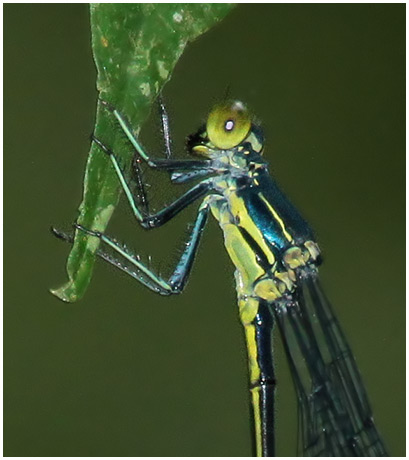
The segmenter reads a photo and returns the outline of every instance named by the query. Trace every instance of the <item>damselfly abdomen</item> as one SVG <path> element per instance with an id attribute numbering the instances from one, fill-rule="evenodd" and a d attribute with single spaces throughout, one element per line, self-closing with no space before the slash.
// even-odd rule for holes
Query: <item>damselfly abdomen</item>
<path id="1" fill-rule="evenodd" d="M 187 139 L 188 150 L 196 159 L 172 159 L 169 139 L 166 133 L 167 159 L 153 159 L 146 153 L 134 135 L 128 122 L 114 107 L 102 102 L 116 119 L 139 156 L 149 167 L 168 172 L 174 184 L 198 182 L 178 199 L 158 212 L 150 213 L 142 180 L 138 180 L 140 200 L 133 194 L 116 155 L 99 139 L 93 139 L 110 158 L 136 219 L 146 229 L 160 227 L 189 205 L 201 199 L 196 218 L 181 257 L 170 277 L 165 279 L 154 272 L 124 247 L 102 233 L 76 225 L 77 230 L 99 238 L 116 256 L 99 250 L 98 255 L 126 272 L 152 290 L 164 295 L 180 293 L 185 287 L 209 212 L 217 219 L 223 232 L 225 245 L 234 266 L 240 318 L 244 327 L 248 354 L 251 403 L 254 427 L 255 455 L 273 457 L 275 424 L 274 397 L 276 382 L 272 352 L 272 332 L 274 323 L 280 332 L 289 363 L 298 399 L 300 416 L 299 453 L 304 456 L 386 456 L 386 451 L 375 426 L 364 386 L 351 351 L 318 281 L 318 266 L 321 260 L 320 251 L 311 228 L 281 191 L 269 173 L 268 164 L 263 157 L 264 142 L 263 133 L 240 101 L 232 101 L 216 106 L 209 115 L 206 125 Z M 163 132 L 169 133 L 166 111 L 162 105 Z"/>

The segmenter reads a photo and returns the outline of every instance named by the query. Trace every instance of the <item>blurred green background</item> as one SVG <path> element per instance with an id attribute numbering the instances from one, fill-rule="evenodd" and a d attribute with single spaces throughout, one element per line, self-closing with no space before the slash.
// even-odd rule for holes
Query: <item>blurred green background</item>
<path id="1" fill-rule="evenodd" d="M 50 236 L 50 223 L 67 229 L 76 217 L 96 102 L 95 73 L 90 46 L 88 5 L 10 5 L 4 5 L 4 238 L 5 269 L 4 324 L 4 456 L 251 456 L 245 349 L 236 307 L 232 265 L 225 254 L 221 233 L 213 220 L 207 228 L 190 283 L 182 296 L 162 299 L 109 265 L 99 261 L 89 291 L 81 302 L 67 306 L 46 291 L 66 281 L 65 263 L 69 247 Z M 222 97 L 228 85 L 232 95 L 245 101 L 263 122 L 267 139 L 266 154 L 275 177 L 316 231 L 326 259 L 320 274 L 354 351 L 369 392 L 377 423 L 392 456 L 405 456 L 405 195 L 405 5 L 370 4 L 239 5 L 226 19 L 187 48 L 164 92 L 169 107 L 176 149 L 182 151 L 185 136 L 199 126 L 213 102 Z M 166 227 L 149 233 L 137 228 L 123 199 L 108 231 L 142 253 L 153 253 L 154 266 L 169 267 L 181 245 L 187 224 L 195 209 L 187 211 Z M 278 454 L 284 456 L 295 454 L 296 410 L 292 385 L 280 344 L 276 339 L 276 357 L 278 376 Z M 162 149 L 154 112 L 141 137 L 152 152 Z M 180 192 L 160 186 L 162 179 L 149 176 L 154 203 L 169 201 Z"/>

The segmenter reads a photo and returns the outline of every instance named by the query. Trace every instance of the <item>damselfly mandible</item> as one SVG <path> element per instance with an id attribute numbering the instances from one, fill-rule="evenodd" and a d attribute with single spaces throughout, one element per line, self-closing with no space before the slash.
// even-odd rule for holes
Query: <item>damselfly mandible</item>
<path id="1" fill-rule="evenodd" d="M 168 158 L 157 159 L 149 156 L 138 141 L 125 117 L 108 103 L 101 102 L 116 119 L 141 160 L 151 168 L 168 172 L 173 183 L 178 184 L 196 181 L 195 185 L 170 205 L 155 213 L 150 213 L 142 180 L 138 179 L 140 200 L 132 192 L 116 155 L 99 139 L 92 139 L 110 159 L 136 219 L 146 229 L 162 226 L 193 202 L 200 202 L 196 218 L 183 252 L 171 276 L 167 280 L 154 272 L 123 246 L 102 233 L 76 225 L 78 231 L 97 237 L 115 253 L 117 257 L 100 250 L 97 254 L 161 295 L 181 294 L 186 284 L 209 212 L 217 219 L 223 232 L 225 245 L 235 267 L 235 277 L 240 318 L 244 328 L 248 352 L 250 397 L 253 419 L 255 454 L 259 456 L 275 456 L 274 443 L 275 422 L 274 395 L 276 388 L 272 351 L 272 330 L 275 323 L 283 341 L 298 399 L 300 417 L 299 454 L 303 456 L 386 456 L 386 451 L 375 425 L 365 389 L 353 356 L 331 307 L 320 286 L 317 269 L 320 262 L 320 250 L 310 227 L 281 191 L 269 173 L 268 164 L 263 157 L 264 140 L 262 130 L 253 120 L 244 104 L 238 101 L 229 101 L 214 107 L 208 117 L 206 125 L 188 138 L 187 147 L 194 159 L 175 159 L 171 157 L 168 119 L 165 109 L 161 103 L 162 121 Z M 67 238 L 63 233 L 55 231 L 58 237 Z"/>

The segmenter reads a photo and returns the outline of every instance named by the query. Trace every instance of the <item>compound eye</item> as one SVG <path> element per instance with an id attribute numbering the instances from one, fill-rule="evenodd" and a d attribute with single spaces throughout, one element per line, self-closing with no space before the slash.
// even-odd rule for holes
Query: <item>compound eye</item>
<path id="1" fill-rule="evenodd" d="M 239 101 L 235 101 L 215 106 L 208 117 L 207 124 L 207 132 L 209 139 L 216 148 L 223 149 L 229 149 L 234 147 L 241 143 L 247 136 L 251 127 L 251 117 L 245 105 Z"/>

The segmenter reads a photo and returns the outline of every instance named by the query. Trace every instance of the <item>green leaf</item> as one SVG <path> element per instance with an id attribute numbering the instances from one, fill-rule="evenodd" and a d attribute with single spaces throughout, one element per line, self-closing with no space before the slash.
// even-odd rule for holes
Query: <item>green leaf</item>
<path id="1" fill-rule="evenodd" d="M 142 124 L 147 117 L 152 103 L 170 76 L 187 43 L 193 40 L 223 18 L 233 8 L 233 4 L 101 4 L 91 4 L 91 24 L 93 53 L 98 73 L 97 86 L 101 99 L 110 103 L 129 119 L 137 136 Z M 93 143 L 90 151 L 85 173 L 83 199 L 79 209 L 78 223 L 87 228 L 104 232 L 120 196 L 120 188 L 117 177 L 107 156 Z M 68 282 L 59 288 L 50 291 L 65 302 L 74 302 L 83 296 L 91 278 L 95 257 L 99 242 L 98 238 L 86 235 L 82 232 L 76 232 L 73 246 L 67 261 Z M 95 130 L 95 135 L 121 156 L 121 163 L 130 166 L 131 156 L 129 145 L 124 144 L 124 136 L 119 135 L 112 115 L 98 102 Z"/>

